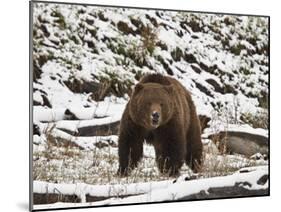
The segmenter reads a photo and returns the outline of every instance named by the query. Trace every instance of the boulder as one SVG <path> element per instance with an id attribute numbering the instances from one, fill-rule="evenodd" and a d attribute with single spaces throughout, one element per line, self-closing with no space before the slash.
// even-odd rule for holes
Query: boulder
<path id="1" fill-rule="evenodd" d="M 267 137 L 260 135 L 252 134 L 247 132 L 231 131 L 222 131 L 222 132 L 215 134 L 210 135 L 209 138 L 212 139 L 222 153 L 226 153 L 233 154 L 233 153 L 245 155 L 245 156 L 249 157 L 257 153 L 259 153 L 267 155 L 268 153 L 268 146 L 269 142 Z"/>

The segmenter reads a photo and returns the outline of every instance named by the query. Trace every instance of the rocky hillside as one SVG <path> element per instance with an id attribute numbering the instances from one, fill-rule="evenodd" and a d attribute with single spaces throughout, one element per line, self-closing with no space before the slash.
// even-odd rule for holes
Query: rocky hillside
<path id="1" fill-rule="evenodd" d="M 34 13 L 33 43 L 34 71 L 34 106 L 41 106 L 64 111 L 69 108 L 76 108 L 82 110 L 91 106 L 109 96 L 121 97 L 127 99 L 133 86 L 144 74 L 157 72 L 177 78 L 191 91 L 200 114 L 212 117 L 213 110 L 229 117 L 229 122 L 251 122 L 256 114 L 262 112 L 262 108 L 267 108 L 268 86 L 268 19 L 261 17 L 238 16 L 161 11 L 91 7 L 71 5 L 60 5 L 36 3 Z"/>

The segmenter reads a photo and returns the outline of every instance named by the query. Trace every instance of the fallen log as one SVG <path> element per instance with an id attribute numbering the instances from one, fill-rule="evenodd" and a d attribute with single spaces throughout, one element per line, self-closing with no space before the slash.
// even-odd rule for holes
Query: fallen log
<path id="1" fill-rule="evenodd" d="M 117 141 L 118 137 L 116 135 L 104 136 L 100 136 L 82 137 L 76 136 L 76 137 L 69 134 L 58 129 L 54 129 L 49 133 L 48 138 L 49 136 L 49 142 L 55 142 L 52 144 L 59 146 L 72 146 L 77 147 L 81 149 L 88 149 L 88 150 L 96 148 L 102 148 L 108 146 L 117 147 Z"/>
<path id="2" fill-rule="evenodd" d="M 82 127 L 78 127 L 78 128 L 74 130 L 76 131 L 67 129 L 62 126 L 58 127 L 57 128 L 73 136 L 101 136 L 116 135 L 118 134 L 120 123 L 120 121 L 115 121 L 117 122 L 113 122 L 99 125 L 94 125 Z"/>
<path id="3" fill-rule="evenodd" d="M 268 188 L 264 189 L 258 189 L 250 190 L 240 185 L 243 185 L 243 183 L 236 183 L 234 186 L 218 187 L 211 188 L 206 191 L 203 190 L 195 194 L 189 195 L 186 196 L 178 199 L 179 200 L 190 200 L 209 199 L 226 198 L 241 197 L 260 196 L 264 196 L 269 194 L 269 192 Z"/>
<path id="4" fill-rule="evenodd" d="M 78 128 L 78 133 L 76 133 L 80 136 L 102 136 L 113 135 L 117 135 L 119 130 L 120 122 L 121 121 L 115 121 L 117 122 L 113 122 L 106 124 L 92 126 L 82 127 Z"/>
<path id="5" fill-rule="evenodd" d="M 52 183 L 41 181 L 34 181 L 33 186 L 33 198 L 34 204 L 51 204 L 57 202 L 74 202 L 72 203 L 81 202 L 94 202 L 108 199 L 113 197 L 122 198 L 147 193 L 153 189 L 157 189 L 166 187 L 174 182 L 170 181 L 162 181 L 139 183 L 125 184 L 103 185 L 91 185 L 82 183 L 72 184 L 66 184 Z"/>
<path id="6" fill-rule="evenodd" d="M 238 197 L 259 196 L 269 195 L 268 180 L 269 182 L 268 166 L 260 166 L 256 167 L 244 168 L 231 175 L 211 178 L 189 180 L 190 178 L 182 176 L 175 180 L 156 182 L 116 185 L 101 185 L 73 184 L 58 184 L 38 181 L 34 181 L 34 192 L 33 194 L 34 204 L 51 204 L 57 202 L 70 202 L 75 203 L 79 202 L 84 203 L 91 202 L 91 206 L 100 205 L 106 205 L 123 204 L 147 202 L 162 202 L 178 200 L 190 200 L 222 198 Z"/>

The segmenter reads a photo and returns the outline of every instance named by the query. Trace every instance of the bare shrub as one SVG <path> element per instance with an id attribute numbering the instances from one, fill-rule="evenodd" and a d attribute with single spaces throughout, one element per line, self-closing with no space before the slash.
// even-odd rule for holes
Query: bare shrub
<path id="1" fill-rule="evenodd" d="M 141 48 L 148 51 L 150 55 L 152 55 L 156 46 L 156 44 L 158 41 L 158 37 L 157 28 L 152 27 L 148 26 L 144 26 L 141 33 L 142 39 L 141 37 L 142 43 L 142 44 Z"/>
<path id="2" fill-rule="evenodd" d="M 255 114 L 249 112 L 247 113 L 243 113 L 240 118 L 241 120 L 250 125 L 254 128 L 259 128 L 268 129 L 269 124 L 268 111 L 266 110 L 262 110 L 264 111 L 260 111 Z"/>

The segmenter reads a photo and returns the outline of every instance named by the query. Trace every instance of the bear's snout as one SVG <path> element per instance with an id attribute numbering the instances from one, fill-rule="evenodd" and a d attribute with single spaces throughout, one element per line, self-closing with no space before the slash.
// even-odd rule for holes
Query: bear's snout
<path id="1" fill-rule="evenodd" d="M 152 125 L 158 125 L 159 123 L 160 117 L 160 113 L 156 111 L 153 111 L 151 115 L 152 121 Z"/>
<path id="2" fill-rule="evenodd" d="M 156 111 L 155 110 L 152 114 L 153 121 L 154 120 L 158 120 L 160 116 L 160 113 Z"/>

